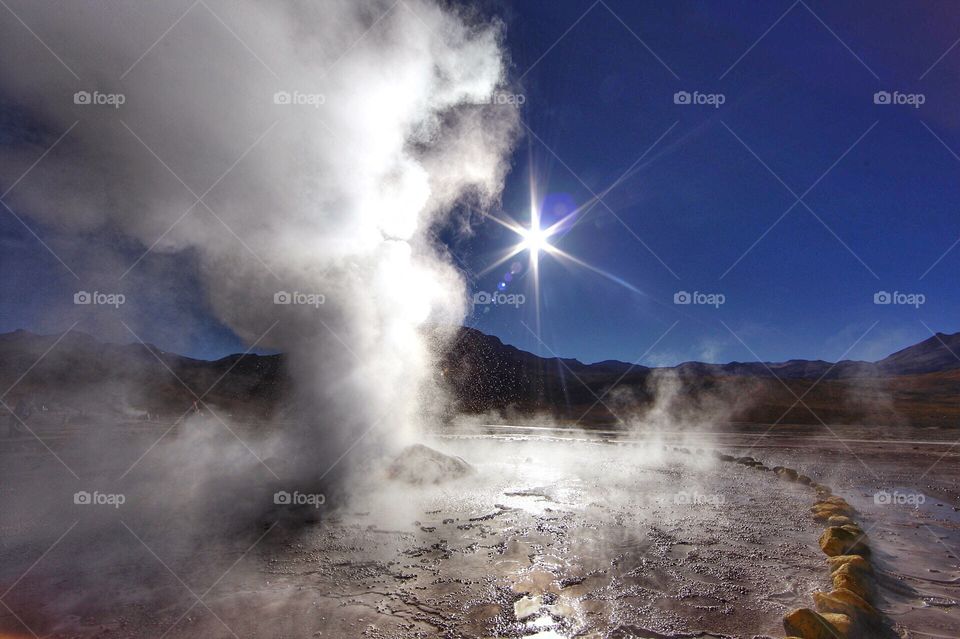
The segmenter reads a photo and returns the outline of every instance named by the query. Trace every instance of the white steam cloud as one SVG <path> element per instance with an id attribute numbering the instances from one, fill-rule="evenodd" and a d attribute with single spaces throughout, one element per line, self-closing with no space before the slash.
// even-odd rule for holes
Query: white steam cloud
<path id="1" fill-rule="evenodd" d="M 0 98 L 15 122 L 0 153 L 0 175 L 19 176 L 66 130 L 70 131 L 5 198 L 20 215 L 62 236 L 114 235 L 156 252 L 188 253 L 195 258 L 214 313 L 244 340 L 288 352 L 299 394 L 312 404 L 310 429 L 340 433 L 401 432 L 416 423 L 419 404 L 430 385 L 430 355 L 421 336 L 425 324 L 456 325 L 463 316 L 463 281 L 430 238 L 429 229 L 465 197 L 486 205 L 499 194 L 518 124 L 516 110 L 490 99 L 507 78 L 501 27 L 426 0 L 343 0 L 272 2 L 214 0 L 146 3 L 130 0 L 63 2 L 9 0 L 19 19 L 0 20 Z M 273 304 L 278 291 L 323 295 L 323 305 Z"/>

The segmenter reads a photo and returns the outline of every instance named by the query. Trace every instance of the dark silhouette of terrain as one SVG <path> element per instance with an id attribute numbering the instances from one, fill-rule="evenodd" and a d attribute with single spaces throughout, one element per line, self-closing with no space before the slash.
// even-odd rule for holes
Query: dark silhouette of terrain
<path id="1" fill-rule="evenodd" d="M 960 426 L 960 334 L 939 334 L 876 362 L 791 360 L 779 363 L 741 362 L 718 364 L 687 362 L 671 368 L 653 369 L 612 360 L 587 365 L 575 359 L 540 358 L 473 329 L 461 328 L 459 335 L 438 354 L 438 380 L 451 391 L 450 414 L 505 412 L 526 415 L 545 413 L 556 419 L 588 425 L 618 422 L 618 416 L 649 408 L 656 398 L 670 392 L 676 406 L 728 407 L 723 419 L 740 422 L 816 424 L 820 422 Z M 214 361 L 197 360 L 140 344 L 123 345 L 103 342 L 78 331 L 45 337 L 22 330 L 0 335 L 0 389 L 13 388 L 1 398 L 6 406 L 33 405 L 68 410 L 78 415 L 105 411 L 136 416 L 146 412 L 175 419 L 198 399 L 227 412 L 263 419 L 282 410 L 291 387 L 282 355 L 233 355 Z"/>

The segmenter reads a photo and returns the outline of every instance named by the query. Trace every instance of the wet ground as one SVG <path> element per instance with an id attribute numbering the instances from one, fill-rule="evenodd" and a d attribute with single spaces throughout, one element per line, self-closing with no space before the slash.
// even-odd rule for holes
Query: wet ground
<path id="1" fill-rule="evenodd" d="M 957 453 L 943 432 L 888 433 L 885 441 L 859 429 L 835 429 L 843 443 L 826 432 L 778 427 L 776 436 L 759 437 L 764 428 L 741 427 L 711 434 L 663 433 L 655 439 L 593 430 L 590 434 L 509 426 L 449 432 L 426 443 L 471 462 L 476 473 L 438 486 L 392 481 L 375 465 L 357 474 L 349 503 L 316 509 L 317 522 L 265 520 L 212 546 L 166 546 L 155 521 L 139 520 L 119 507 L 91 522 L 86 512 L 58 518 L 48 504 L 28 505 L 15 497 L 44 480 L 50 493 L 73 486 L 70 476 L 58 480 L 47 464 L 58 464 L 43 449 L 4 453 L 3 503 L 14 505 L 3 517 L 0 573 L 0 629 L 22 636 L 87 637 L 648 637 L 782 637 L 781 617 L 790 608 L 810 605 L 810 592 L 830 588 L 826 564 L 816 542 L 822 527 L 810 519 L 811 489 L 744 466 L 718 462 L 694 449 L 711 447 L 794 468 L 830 486 L 860 509 L 882 574 L 882 608 L 912 637 L 960 637 L 958 556 L 951 549 L 960 546 Z"/>
<path id="2" fill-rule="evenodd" d="M 862 513 L 861 522 L 870 538 L 876 564 L 881 570 L 881 607 L 899 626 L 905 637 L 960 638 L 960 457 L 960 444 L 954 431 L 933 428 L 876 430 L 860 427 L 817 429 L 795 427 L 767 437 L 749 439 L 750 454 L 774 464 L 788 464 L 827 483 Z M 747 448 L 730 446 L 730 450 L 736 455 Z M 749 429 L 757 434 L 766 429 Z"/>
<path id="3" fill-rule="evenodd" d="M 821 558 L 811 543 L 815 531 L 805 512 L 810 496 L 800 489 L 788 489 L 774 504 L 757 498 L 762 478 L 746 469 L 699 465 L 688 459 L 666 460 L 656 451 L 633 446 L 511 438 L 445 441 L 438 445 L 475 463 L 477 475 L 440 489 L 377 490 L 360 501 L 363 512 L 345 514 L 301 542 L 320 557 L 320 575 L 337 596 L 323 606 L 332 619 L 348 623 L 333 636 L 358 634 L 362 627 L 385 636 L 421 631 L 427 635 L 568 637 L 575 636 L 698 637 L 751 635 L 776 632 L 783 611 L 825 580 Z M 317 568 L 309 563 L 285 565 L 291 589 L 303 583 L 303 571 Z M 367 609 L 363 624 L 352 625 L 339 610 L 346 604 Z M 355 552 L 374 561 L 360 566 L 350 560 Z M 335 584 L 354 584 L 346 601 Z M 402 495 L 410 500 L 407 509 L 392 506 Z M 398 618 L 409 618 L 408 627 L 396 626 Z"/>

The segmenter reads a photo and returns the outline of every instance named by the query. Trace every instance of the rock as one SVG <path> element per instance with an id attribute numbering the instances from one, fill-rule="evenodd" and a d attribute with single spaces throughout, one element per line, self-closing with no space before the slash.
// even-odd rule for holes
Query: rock
<path id="1" fill-rule="evenodd" d="M 862 537 L 866 542 L 867 538 L 865 533 L 859 525 L 854 523 L 852 524 L 845 524 L 840 526 L 845 530 Z"/>
<path id="2" fill-rule="evenodd" d="M 850 637 L 853 629 L 853 621 L 849 616 L 837 613 L 822 613 L 820 616 L 833 626 L 839 634 L 833 636 L 843 638 Z"/>
<path id="3" fill-rule="evenodd" d="M 776 473 L 783 478 L 789 481 L 796 481 L 798 477 L 798 473 L 794 470 L 790 468 L 783 468 Z"/>
<path id="4" fill-rule="evenodd" d="M 840 515 L 833 515 L 828 518 L 827 523 L 832 526 L 856 525 L 855 524 L 854 520 L 846 516 Z"/>
<path id="5" fill-rule="evenodd" d="M 812 595 L 817 609 L 821 613 L 837 613 L 844 614 L 857 620 L 862 619 L 866 621 L 881 619 L 880 612 L 860 596 L 847 589 L 840 588 L 827 593 L 816 592 Z"/>
<path id="6" fill-rule="evenodd" d="M 859 572 L 869 574 L 873 571 L 869 560 L 859 555 L 837 555 L 839 556 L 828 557 L 826 560 L 830 567 L 831 575 L 842 569 L 844 566 L 848 566 L 848 570 L 855 572 Z"/>
<path id="7" fill-rule="evenodd" d="M 797 482 L 809 486 L 811 486 L 813 483 L 812 479 L 806 475 L 800 474 L 797 478 Z"/>
<path id="8" fill-rule="evenodd" d="M 857 594 L 842 588 L 838 588 L 827 594 L 823 593 L 813 593 L 817 609 L 828 619 L 830 614 L 839 614 L 848 617 L 852 623 L 847 631 L 849 638 L 860 637 L 875 639 L 899 639 L 899 635 L 893 631 L 889 622 L 881 612 Z M 839 630 L 841 625 L 836 624 Z"/>
<path id="9" fill-rule="evenodd" d="M 875 595 L 875 588 L 872 574 L 867 572 L 857 571 L 851 568 L 851 564 L 845 564 L 831 575 L 833 583 L 835 589 L 844 589 L 852 592 L 867 601 L 872 601 Z"/>
<path id="10" fill-rule="evenodd" d="M 835 496 L 826 496 L 819 499 L 811 508 L 815 519 L 820 520 L 827 520 L 832 516 L 840 516 L 851 517 L 856 514 L 856 510 L 847 503 L 843 498 Z"/>
<path id="11" fill-rule="evenodd" d="M 802 608 L 791 611 L 784 618 L 783 625 L 787 634 L 800 637 L 804 639 L 841 639 L 845 638 L 845 632 L 836 626 L 834 620 L 849 628 L 849 618 L 844 615 L 829 614 L 837 619 L 831 620 L 824 615 L 819 614 L 808 608 Z"/>
<path id="12" fill-rule="evenodd" d="M 862 535 L 857 534 L 841 527 L 831 526 L 824 531 L 819 540 L 819 544 L 823 552 L 829 556 L 833 556 L 851 554 L 866 556 L 870 554 L 869 547 L 864 543 Z"/>
<path id="13" fill-rule="evenodd" d="M 854 513 L 851 508 L 831 503 L 817 502 L 811 509 L 815 520 L 822 521 L 826 521 L 833 516 L 843 516 L 848 517 Z"/>
<path id="14" fill-rule="evenodd" d="M 395 458 L 388 468 L 387 473 L 389 478 L 413 484 L 420 484 L 431 483 L 436 484 L 470 475 L 475 472 L 472 466 L 459 457 L 449 456 L 423 445 L 416 444 L 404 448 Z"/>
<path id="15" fill-rule="evenodd" d="M 872 601 L 876 594 L 876 587 L 873 576 L 873 571 L 869 562 L 859 556 L 860 562 L 850 561 L 845 562 L 832 569 L 830 577 L 833 581 L 833 587 L 838 590 L 842 588 L 850 591 L 867 601 Z M 857 555 L 840 555 L 840 557 L 857 557 Z"/>
<path id="16" fill-rule="evenodd" d="M 846 500 L 841 497 L 831 495 L 831 496 L 821 498 L 819 501 L 823 503 L 833 504 L 853 510 Z"/>

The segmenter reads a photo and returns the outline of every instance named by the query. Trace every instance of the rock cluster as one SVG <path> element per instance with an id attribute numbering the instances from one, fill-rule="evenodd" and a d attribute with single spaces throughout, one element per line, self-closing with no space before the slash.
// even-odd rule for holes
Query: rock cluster
<path id="1" fill-rule="evenodd" d="M 387 469 L 388 478 L 412 484 L 438 484 L 464 477 L 475 472 L 472 466 L 460 457 L 446 455 L 436 450 L 420 444 L 405 447 L 394 459 Z"/>
<path id="2" fill-rule="evenodd" d="M 833 584 L 833 591 L 813 593 L 814 609 L 802 608 L 791 611 L 784 617 L 784 627 L 789 639 L 897 639 L 889 621 L 873 604 L 876 594 L 875 576 L 870 560 L 870 548 L 866 534 L 856 521 L 857 512 L 844 498 L 834 495 L 830 487 L 819 483 L 793 469 L 780 466 L 769 468 L 751 457 L 735 457 L 715 451 L 713 456 L 722 461 L 733 462 L 760 470 L 771 471 L 784 480 L 809 486 L 815 490 L 818 499 L 810 509 L 815 521 L 826 523 L 827 527 L 819 539 L 819 546 L 827 557 Z"/>

